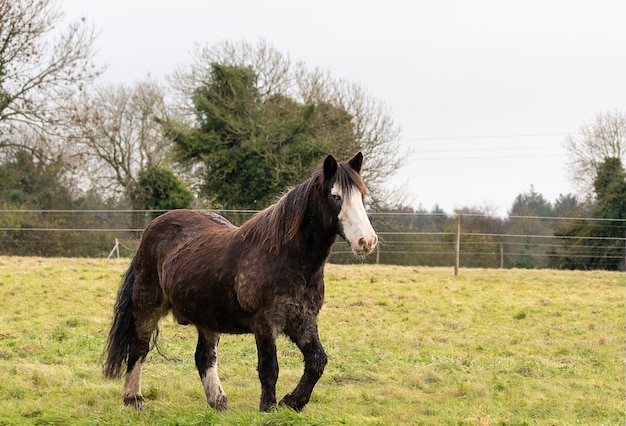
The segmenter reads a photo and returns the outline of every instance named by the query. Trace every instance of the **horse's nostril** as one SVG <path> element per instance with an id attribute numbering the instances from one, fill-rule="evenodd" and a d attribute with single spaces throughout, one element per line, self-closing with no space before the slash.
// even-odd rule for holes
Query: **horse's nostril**
<path id="1" fill-rule="evenodd" d="M 359 248 L 360 248 L 366 251 L 368 250 L 368 245 L 366 239 L 362 237 L 362 238 L 359 239 L 358 244 Z"/>

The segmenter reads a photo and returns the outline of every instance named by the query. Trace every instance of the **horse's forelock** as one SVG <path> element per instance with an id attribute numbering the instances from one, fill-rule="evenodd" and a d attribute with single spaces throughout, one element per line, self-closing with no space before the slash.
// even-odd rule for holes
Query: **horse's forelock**
<path id="1" fill-rule="evenodd" d="M 341 189 L 343 195 L 346 197 L 350 196 L 353 188 L 357 189 L 361 194 L 362 197 L 366 196 L 368 192 L 367 188 L 360 174 L 353 169 L 345 162 L 338 163 L 338 167 L 335 179 Z"/>

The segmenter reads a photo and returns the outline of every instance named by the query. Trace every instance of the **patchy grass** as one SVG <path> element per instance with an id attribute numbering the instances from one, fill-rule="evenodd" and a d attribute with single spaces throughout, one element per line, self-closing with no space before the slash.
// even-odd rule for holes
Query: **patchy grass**
<path id="1" fill-rule="evenodd" d="M 329 356 L 328 368 L 313 393 L 312 400 L 301 414 L 283 409 L 267 414 L 257 413 L 260 390 L 256 372 L 256 354 L 253 336 L 223 336 L 220 347 L 220 375 L 233 409 L 218 414 L 206 405 L 193 360 L 196 337 L 193 328 L 177 326 L 170 318 L 163 321 L 161 356 L 155 350 L 148 355 L 143 382 L 146 409 L 139 413 L 122 406 L 121 382 L 102 379 L 100 360 L 108 329 L 117 286 L 129 260 L 59 259 L 0 257 L 0 424 L 154 424 L 163 425 L 240 424 L 278 425 L 287 424 L 462 424 L 473 425 L 624 424 L 624 395 L 625 289 L 623 273 L 591 272 L 463 269 L 457 278 L 450 269 L 359 265 L 347 266 L 327 265 L 326 303 L 319 318 L 321 339 Z M 294 387 L 302 371 L 301 355 L 287 339 L 278 340 L 280 371 L 278 398 Z"/>

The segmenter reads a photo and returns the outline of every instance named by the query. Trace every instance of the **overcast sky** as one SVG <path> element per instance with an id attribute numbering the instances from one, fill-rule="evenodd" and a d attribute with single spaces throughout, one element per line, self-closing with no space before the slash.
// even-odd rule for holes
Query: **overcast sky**
<path id="1" fill-rule="evenodd" d="M 212 44 L 223 41 L 266 41 L 292 59 L 329 71 L 333 76 L 360 83 L 373 96 L 383 100 L 401 130 L 401 144 L 407 155 L 407 163 L 394 180 L 394 184 L 406 183 L 405 190 L 413 194 L 412 204 L 429 210 L 437 203 L 449 213 L 456 207 L 490 205 L 504 216 L 517 195 L 533 186 L 550 201 L 573 190 L 567 179 L 564 139 L 595 119 L 596 113 L 626 111 L 626 0 L 553 0 L 365 1 L 318 0 L 313 2 L 242 0 L 215 1 L 187 0 L 61 0 L 69 19 L 87 18 L 99 31 L 96 62 L 109 66 L 101 80 L 113 83 L 132 83 L 149 75 L 157 81 L 189 61 L 195 43 Z"/>

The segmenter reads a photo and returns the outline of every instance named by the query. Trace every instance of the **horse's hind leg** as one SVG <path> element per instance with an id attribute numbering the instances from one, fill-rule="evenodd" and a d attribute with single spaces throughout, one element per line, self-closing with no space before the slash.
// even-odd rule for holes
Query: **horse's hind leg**
<path id="1" fill-rule="evenodd" d="M 141 391 L 141 381 L 142 367 L 150 347 L 149 346 L 151 337 L 157 326 L 160 315 L 156 315 L 152 318 L 137 319 L 135 332 L 137 337 L 131 344 L 129 350 L 128 363 L 123 390 L 124 404 L 137 409 L 143 409 L 143 397 Z"/>
<path id="2" fill-rule="evenodd" d="M 133 315 L 135 327 L 134 336 L 129 347 L 127 369 L 123 391 L 124 404 L 138 409 L 143 409 L 143 399 L 141 391 L 141 381 L 142 367 L 150 348 L 150 341 L 157 328 L 160 318 L 169 312 L 170 307 L 159 286 L 155 268 L 149 268 L 142 264 L 138 258 L 135 285 L 133 296 Z"/>
<path id="3" fill-rule="evenodd" d="M 204 390 L 208 404 L 216 410 L 225 410 L 229 408 L 229 402 L 222 388 L 217 369 L 217 349 L 219 341 L 219 334 L 202 330 L 198 327 L 198 341 L 195 354 L 195 360 Z"/>

